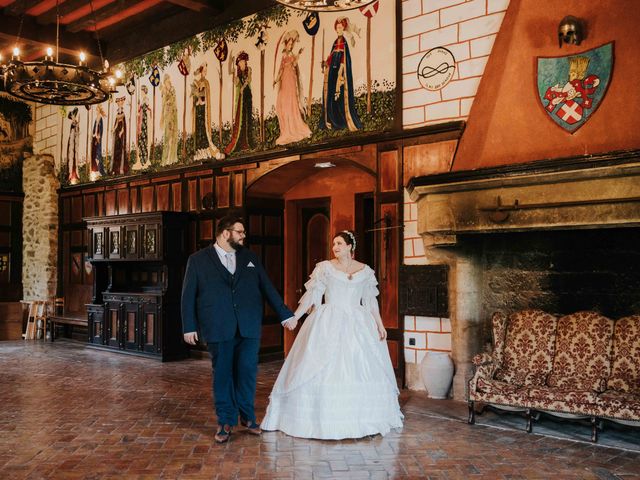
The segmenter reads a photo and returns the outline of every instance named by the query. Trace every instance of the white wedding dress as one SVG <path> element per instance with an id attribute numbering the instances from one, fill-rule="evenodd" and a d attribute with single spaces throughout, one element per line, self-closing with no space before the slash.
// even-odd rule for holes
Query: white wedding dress
<path id="1" fill-rule="evenodd" d="M 302 326 L 273 387 L 266 415 L 261 425 L 264 431 L 278 430 L 296 437 L 323 439 L 359 438 L 380 433 L 384 435 L 394 428 L 402 427 L 403 418 L 398 401 L 398 390 L 386 342 L 379 339 L 374 315 L 378 314 L 377 283 L 373 270 L 367 266 L 349 279 L 347 274 L 336 269 L 330 261 L 319 262 L 305 286 L 306 292 L 301 299 L 298 311 L 306 312 L 313 304 L 314 309 Z"/>

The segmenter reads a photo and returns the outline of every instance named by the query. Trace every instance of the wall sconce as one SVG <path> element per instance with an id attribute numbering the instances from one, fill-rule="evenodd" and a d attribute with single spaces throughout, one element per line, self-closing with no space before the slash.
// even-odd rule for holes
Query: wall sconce
<path id="1" fill-rule="evenodd" d="M 561 19 L 558 29 L 558 34 L 559 48 L 561 48 L 563 43 L 579 45 L 585 36 L 585 27 L 583 21 L 573 16 L 569 15 Z"/>

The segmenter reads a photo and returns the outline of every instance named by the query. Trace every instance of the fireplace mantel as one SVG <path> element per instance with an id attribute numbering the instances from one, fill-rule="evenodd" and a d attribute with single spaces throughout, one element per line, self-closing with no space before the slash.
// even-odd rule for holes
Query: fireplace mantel
<path id="1" fill-rule="evenodd" d="M 640 151 L 606 155 L 536 162 L 513 166 L 443 174 L 412 179 L 408 188 L 412 198 L 418 204 L 418 231 L 424 238 L 427 247 L 456 244 L 456 234 L 467 234 L 556 229 L 578 229 L 640 226 Z"/>

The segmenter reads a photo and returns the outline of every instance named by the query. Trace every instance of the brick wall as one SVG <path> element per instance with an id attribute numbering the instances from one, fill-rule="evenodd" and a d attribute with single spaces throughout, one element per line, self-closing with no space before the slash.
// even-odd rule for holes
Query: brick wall
<path id="1" fill-rule="evenodd" d="M 403 86 L 403 128 L 413 128 L 451 121 L 467 119 L 495 39 L 510 0 L 402 0 L 402 64 Z M 428 350 L 451 352 L 451 325 L 448 318 L 405 316 L 405 361 L 407 365 L 407 385 L 413 389 L 424 389 L 417 367 Z M 419 63 L 426 52 L 435 47 L 444 47 L 451 51 L 456 61 L 456 68 L 452 80 L 439 91 L 429 91 L 421 87 L 416 74 Z M 405 190 L 404 213 L 404 264 L 418 265 L 427 263 L 422 239 L 417 232 L 417 208 Z"/>
<path id="2" fill-rule="evenodd" d="M 60 107 L 51 105 L 33 104 L 34 118 L 35 127 L 34 134 L 34 153 L 37 155 L 49 155 L 54 158 L 56 167 L 59 168 L 60 162 L 60 142 L 61 122 Z"/>
<path id="3" fill-rule="evenodd" d="M 404 128 L 412 128 L 449 121 L 462 120 L 467 118 L 497 33 L 510 0 L 404 0 L 402 4 L 402 32 L 403 124 Z M 456 61 L 456 68 L 452 80 L 439 91 L 428 91 L 419 84 L 416 73 L 420 60 L 427 51 L 436 47 L 444 47 L 451 51 Z"/>

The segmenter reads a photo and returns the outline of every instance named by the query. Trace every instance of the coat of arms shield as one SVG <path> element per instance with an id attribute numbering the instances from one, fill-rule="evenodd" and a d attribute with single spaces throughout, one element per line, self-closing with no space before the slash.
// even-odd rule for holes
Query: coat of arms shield
<path id="1" fill-rule="evenodd" d="M 565 130 L 572 134 L 580 128 L 595 112 L 606 94 L 607 88 L 610 82 L 614 58 L 613 51 L 614 43 L 610 42 L 597 48 L 577 54 L 560 57 L 537 57 L 537 92 L 542 105 L 551 120 Z"/>

